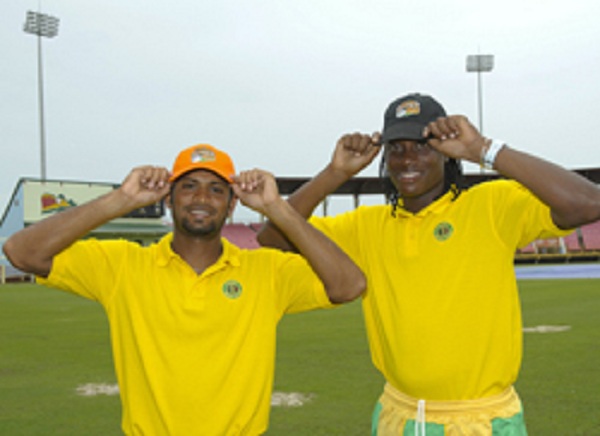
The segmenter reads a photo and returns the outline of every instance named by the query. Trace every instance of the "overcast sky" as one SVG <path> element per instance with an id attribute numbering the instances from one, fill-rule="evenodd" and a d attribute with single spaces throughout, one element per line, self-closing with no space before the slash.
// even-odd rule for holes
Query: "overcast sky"
<path id="1" fill-rule="evenodd" d="M 494 54 L 494 71 L 483 74 L 483 128 L 485 135 L 500 138 L 514 147 L 544 157 L 569 168 L 600 167 L 599 115 L 600 89 L 600 1 L 510 0 L 499 1 L 441 0 L 330 0 L 308 1 L 265 0 L 91 1 L 43 0 L 41 11 L 60 18 L 59 36 L 43 40 L 43 54 L 48 178 L 119 183 L 132 167 L 142 164 L 171 165 L 180 149 L 204 141 L 230 152 L 238 169 L 261 167 L 281 176 L 313 176 L 328 161 L 338 136 L 351 131 L 372 132 L 381 129 L 383 109 L 396 97 L 415 91 L 431 94 L 444 104 L 448 112 L 465 114 L 478 126 L 477 74 L 465 72 L 467 54 Z M 38 11 L 38 0 L 1 0 L 0 11 L 0 215 L 5 208 L 19 177 L 40 177 L 40 149 L 37 84 L 37 37 L 22 32 L 27 10 Z M 376 164 L 360 175 L 376 176 Z"/>

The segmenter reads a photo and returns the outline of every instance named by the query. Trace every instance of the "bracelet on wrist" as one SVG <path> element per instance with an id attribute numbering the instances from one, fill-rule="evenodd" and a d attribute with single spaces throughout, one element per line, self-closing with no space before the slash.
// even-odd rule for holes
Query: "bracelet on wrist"
<path id="1" fill-rule="evenodd" d="M 505 142 L 501 140 L 495 139 L 489 143 L 487 147 L 482 149 L 481 157 L 480 162 L 481 167 L 487 169 L 493 169 L 494 165 L 497 155 L 501 149 L 505 147 Z"/>

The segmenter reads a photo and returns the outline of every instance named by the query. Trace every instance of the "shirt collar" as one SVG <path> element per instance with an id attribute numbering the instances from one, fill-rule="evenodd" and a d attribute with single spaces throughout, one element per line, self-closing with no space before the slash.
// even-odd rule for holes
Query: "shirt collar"
<path id="1" fill-rule="evenodd" d="M 174 259 L 182 259 L 179 255 L 173 251 L 171 245 L 173 238 L 173 233 L 171 232 L 163 237 L 157 244 L 157 262 L 158 266 L 165 267 Z M 215 264 L 210 268 L 228 264 L 236 267 L 240 265 L 240 248 L 236 246 L 221 236 L 221 241 L 223 248 L 223 252 Z"/>
<path id="2" fill-rule="evenodd" d="M 400 199 L 398 207 L 399 206 L 396 210 L 396 214 L 398 218 L 422 217 L 422 218 L 430 214 L 440 214 L 453 202 L 454 198 L 454 193 L 450 190 L 444 194 L 440 197 L 418 212 L 416 214 L 404 209 Z"/>

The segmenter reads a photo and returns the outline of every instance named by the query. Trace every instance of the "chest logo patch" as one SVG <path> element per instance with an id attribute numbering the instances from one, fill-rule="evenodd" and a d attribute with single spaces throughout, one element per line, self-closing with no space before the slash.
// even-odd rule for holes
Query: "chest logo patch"
<path id="1" fill-rule="evenodd" d="M 440 222 L 435 228 L 433 234 L 434 232 L 434 237 L 439 241 L 445 241 L 449 239 L 452 235 L 454 230 L 452 225 L 450 223 L 446 222 Z"/>
<path id="2" fill-rule="evenodd" d="M 223 284 L 222 291 L 224 295 L 228 298 L 232 299 L 236 299 L 240 297 L 242 293 L 242 285 L 238 281 L 234 280 L 229 280 Z"/>

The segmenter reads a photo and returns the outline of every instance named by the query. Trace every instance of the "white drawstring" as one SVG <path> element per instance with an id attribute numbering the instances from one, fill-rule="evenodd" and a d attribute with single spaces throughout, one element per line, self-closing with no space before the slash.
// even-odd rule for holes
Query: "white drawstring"
<path id="1" fill-rule="evenodd" d="M 422 400 L 418 400 L 417 413 L 415 424 L 415 436 L 426 436 L 426 429 L 425 422 L 426 424 L 425 413 L 425 400 L 420 399 Z"/>

